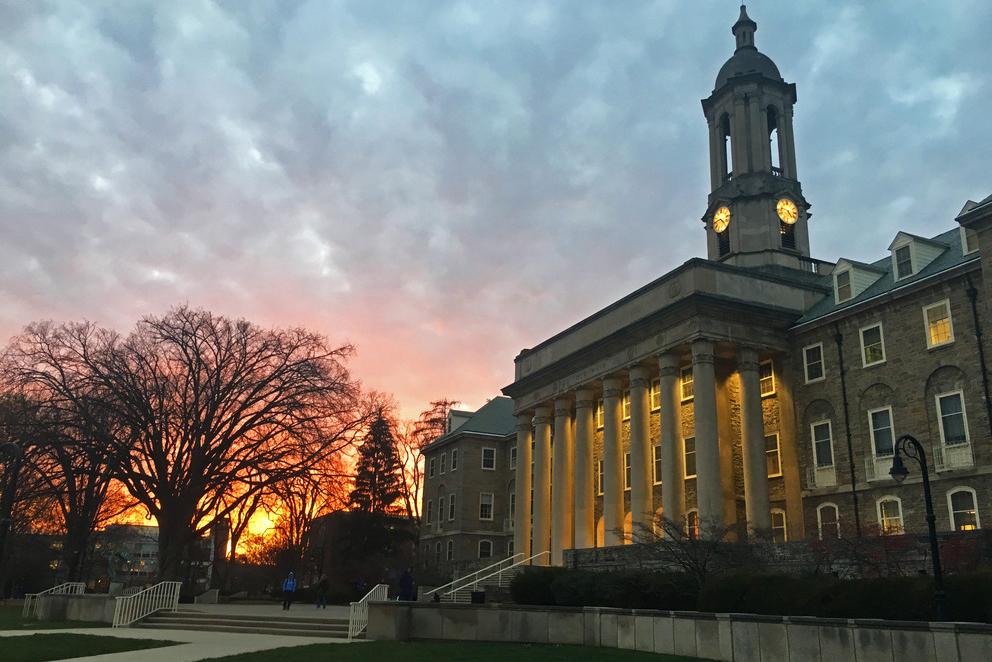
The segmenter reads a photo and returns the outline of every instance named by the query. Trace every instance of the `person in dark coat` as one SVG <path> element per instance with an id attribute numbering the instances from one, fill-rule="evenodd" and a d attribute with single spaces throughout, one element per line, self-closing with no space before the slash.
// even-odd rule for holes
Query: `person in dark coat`
<path id="1" fill-rule="evenodd" d="M 326 609 L 328 600 L 329 581 L 328 581 L 327 577 L 322 575 L 315 587 L 316 596 L 315 601 L 316 608 L 320 609 L 321 608 Z"/>
<path id="2" fill-rule="evenodd" d="M 282 586 L 283 596 L 283 610 L 289 610 L 294 599 L 297 586 L 297 581 L 293 572 L 289 572 L 288 576 L 283 582 Z"/>
<path id="3" fill-rule="evenodd" d="M 410 568 L 406 568 L 399 578 L 399 599 L 403 601 L 415 601 L 416 597 L 414 579 Z"/>

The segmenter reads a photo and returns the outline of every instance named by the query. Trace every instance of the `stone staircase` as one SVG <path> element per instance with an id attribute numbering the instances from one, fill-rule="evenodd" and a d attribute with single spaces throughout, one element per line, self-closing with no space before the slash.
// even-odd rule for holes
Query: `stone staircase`
<path id="1" fill-rule="evenodd" d="M 134 627 L 160 629 L 208 631 L 217 632 L 316 637 L 338 639 L 348 639 L 348 618 L 319 618 L 295 617 L 291 615 L 280 615 L 222 614 L 181 610 L 176 612 L 159 612 L 136 623 Z"/>

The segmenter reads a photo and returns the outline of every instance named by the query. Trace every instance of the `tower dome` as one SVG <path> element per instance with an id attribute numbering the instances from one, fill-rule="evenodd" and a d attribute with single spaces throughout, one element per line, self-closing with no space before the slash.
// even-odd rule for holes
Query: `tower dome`
<path id="1" fill-rule="evenodd" d="M 739 19 L 731 29 L 738 43 L 735 52 L 719 70 L 715 84 L 715 89 L 719 89 L 731 79 L 740 76 L 758 74 L 776 81 L 783 81 L 781 75 L 776 65 L 769 57 L 758 51 L 754 44 L 754 33 L 757 28 L 756 23 L 747 15 L 746 7 L 742 5 Z"/>

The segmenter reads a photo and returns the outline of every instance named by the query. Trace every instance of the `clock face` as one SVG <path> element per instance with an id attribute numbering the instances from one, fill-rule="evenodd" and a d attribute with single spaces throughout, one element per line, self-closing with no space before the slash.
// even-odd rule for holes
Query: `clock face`
<path id="1" fill-rule="evenodd" d="M 719 233 L 723 232 L 729 225 L 731 217 L 731 213 L 729 207 L 725 206 L 721 206 L 714 214 L 712 222 L 713 227 L 716 232 Z"/>
<path id="2" fill-rule="evenodd" d="M 796 204 L 789 198 L 783 198 L 778 201 L 776 207 L 777 214 L 781 221 L 787 224 L 791 225 L 797 222 L 798 218 L 798 209 Z"/>

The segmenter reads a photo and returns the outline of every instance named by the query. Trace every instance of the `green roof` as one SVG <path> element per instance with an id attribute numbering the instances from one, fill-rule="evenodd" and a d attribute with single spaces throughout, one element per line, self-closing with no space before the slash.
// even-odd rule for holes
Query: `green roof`
<path id="1" fill-rule="evenodd" d="M 464 434 L 477 434 L 503 436 L 508 436 L 515 433 L 516 427 L 516 418 L 514 414 L 513 399 L 503 396 L 497 396 L 476 411 L 471 417 L 455 430 L 439 438 L 430 444 L 431 447 L 442 444 Z"/>

